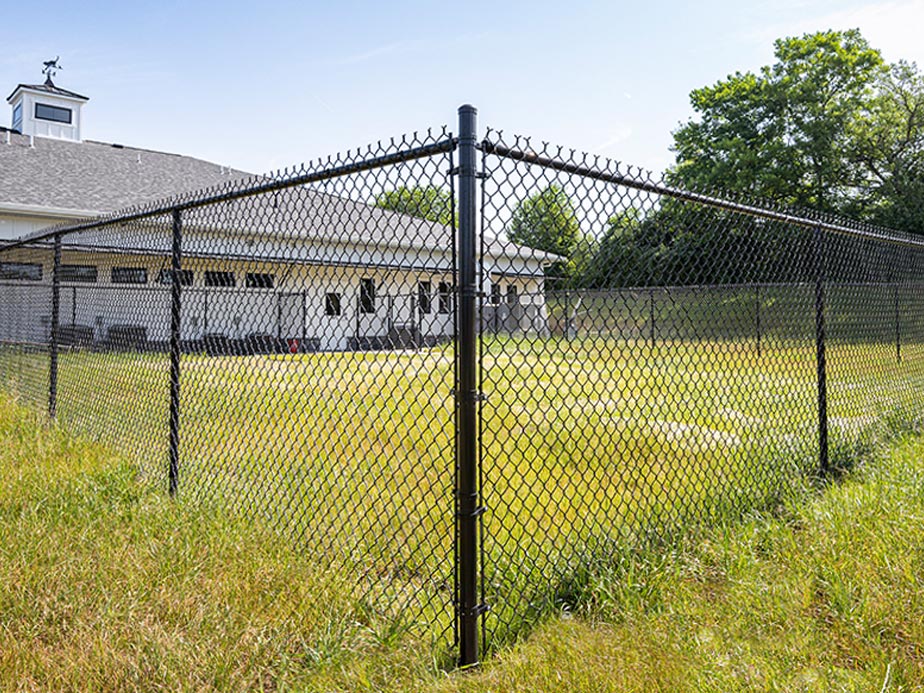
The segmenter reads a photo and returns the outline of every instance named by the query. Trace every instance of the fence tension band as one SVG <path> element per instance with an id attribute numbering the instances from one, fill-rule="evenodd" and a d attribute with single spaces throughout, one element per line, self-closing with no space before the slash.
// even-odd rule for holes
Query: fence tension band
<path id="1" fill-rule="evenodd" d="M 486 172 L 482 172 L 476 171 L 473 175 L 475 179 L 486 180 L 490 178 L 490 174 Z M 448 175 L 453 176 L 458 176 L 461 172 L 461 166 L 456 166 L 449 169 Z"/>
<path id="2" fill-rule="evenodd" d="M 469 609 L 466 609 L 457 604 L 457 613 L 461 616 L 469 616 L 475 618 L 479 617 L 490 611 L 491 611 L 491 605 L 484 603 L 480 603 Z"/>

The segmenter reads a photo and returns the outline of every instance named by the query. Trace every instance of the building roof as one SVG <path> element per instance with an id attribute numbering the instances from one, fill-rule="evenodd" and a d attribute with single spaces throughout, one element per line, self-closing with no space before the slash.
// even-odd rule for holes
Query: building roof
<path id="1" fill-rule="evenodd" d="M 0 127 L 0 206 L 0 210 L 40 207 L 63 212 L 71 209 L 75 217 L 102 214 L 246 177 L 250 174 L 191 157 L 87 140 L 80 142 L 41 137 L 31 137 Z"/>
<path id="2" fill-rule="evenodd" d="M 15 95 L 18 90 L 23 89 L 32 90 L 65 97 L 80 99 L 86 101 L 90 98 L 71 91 L 60 88 L 54 85 L 49 78 L 45 83 L 40 85 L 18 84 L 10 95 L 7 100 L 10 101 Z"/>
<path id="3" fill-rule="evenodd" d="M 260 181 L 250 174 L 191 157 L 87 140 L 80 142 L 26 136 L 0 126 L 0 211 L 31 213 L 37 216 L 93 217 L 173 199 L 179 195 L 213 188 L 245 187 Z M 256 255 L 273 255 L 288 247 L 321 242 L 326 250 L 317 257 L 327 257 L 338 244 L 426 249 L 447 252 L 453 245 L 452 228 L 324 191 L 323 184 L 318 188 L 303 186 L 228 201 L 187 212 L 183 226 L 207 234 L 212 252 L 232 252 L 249 240 Z M 562 258 L 487 236 L 484 249 L 487 256 L 517 258 L 545 264 Z M 155 250 L 163 242 L 149 237 L 142 244 L 129 233 L 115 242 L 110 227 L 80 234 L 83 243 L 95 242 L 116 247 Z M 40 231 L 21 237 L 26 240 L 43 235 Z"/>

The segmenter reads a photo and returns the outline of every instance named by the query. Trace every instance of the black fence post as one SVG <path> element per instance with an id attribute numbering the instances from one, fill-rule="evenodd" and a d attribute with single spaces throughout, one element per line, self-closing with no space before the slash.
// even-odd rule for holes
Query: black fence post
<path id="1" fill-rule="evenodd" d="M 478 619 L 483 610 L 479 604 L 478 583 L 478 520 L 481 510 L 479 503 L 477 445 L 477 358 L 476 301 L 478 289 L 476 279 L 477 245 L 476 136 L 476 109 L 468 104 L 459 108 L 459 153 L 458 314 L 457 354 L 458 360 L 456 391 L 457 421 L 456 461 L 458 586 L 459 632 L 459 666 L 478 664 Z"/>
<path id="2" fill-rule="evenodd" d="M 181 211 L 175 208 L 172 213 L 172 249 L 171 272 L 171 327 L 170 350 L 170 409 L 169 432 L 169 494 L 174 497 L 178 489 L 180 413 L 181 310 L 182 283 L 181 279 L 182 259 L 182 226 Z"/>
<path id="3" fill-rule="evenodd" d="M 57 411 L 58 374 L 59 334 L 60 312 L 60 283 L 61 249 L 62 244 L 61 235 L 57 234 L 54 238 L 52 280 L 51 315 L 49 354 L 50 361 L 49 366 L 49 394 L 48 409 L 49 417 L 55 419 Z"/>
<path id="4" fill-rule="evenodd" d="M 828 447 L 827 381 L 826 370 L 826 337 L 825 314 L 826 303 L 825 286 L 825 262 L 824 231 L 818 226 L 814 228 L 815 300 L 816 344 L 817 392 L 819 451 L 819 469 L 822 475 L 827 474 L 829 470 Z"/>
<path id="5" fill-rule="evenodd" d="M 760 357 L 762 352 L 761 335 L 761 307 L 760 284 L 756 282 L 755 287 L 755 298 L 756 312 L 755 316 L 756 326 L 756 348 L 758 357 Z"/>

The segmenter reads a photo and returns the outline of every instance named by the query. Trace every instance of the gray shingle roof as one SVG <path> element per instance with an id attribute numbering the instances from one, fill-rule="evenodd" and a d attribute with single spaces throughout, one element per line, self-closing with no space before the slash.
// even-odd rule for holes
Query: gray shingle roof
<path id="1" fill-rule="evenodd" d="M 181 193 L 189 193 L 248 179 L 247 186 L 260 180 L 247 173 L 190 157 L 91 141 L 76 142 L 37 137 L 31 147 L 29 137 L 1 128 L 10 135 L 10 143 L 0 136 L 0 212 L 11 205 L 44 207 L 79 212 L 83 215 L 100 215 L 170 199 Z M 242 236 L 334 243 L 357 243 L 369 246 L 396 246 L 448 251 L 452 244 L 452 228 L 305 186 L 220 203 L 188 212 L 183 224 L 214 232 L 228 244 L 240 243 Z M 517 258 L 546 263 L 561 259 L 556 256 L 490 237 L 485 242 L 486 256 Z M 42 235 L 42 231 L 24 236 L 23 240 Z M 84 243 L 97 234 L 84 233 Z"/>
<path id="2" fill-rule="evenodd" d="M 76 210 L 101 214 L 249 176 L 247 173 L 190 157 L 92 141 L 77 142 L 37 137 L 30 144 L 30 138 L 0 127 L 0 172 L 0 210 L 6 204 Z"/>

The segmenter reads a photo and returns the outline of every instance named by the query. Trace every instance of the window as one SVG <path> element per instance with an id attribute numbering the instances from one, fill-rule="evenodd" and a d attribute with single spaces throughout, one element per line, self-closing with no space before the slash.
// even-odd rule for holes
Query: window
<path id="1" fill-rule="evenodd" d="M 452 288 L 450 284 L 445 282 L 440 282 L 438 286 L 438 312 L 442 314 L 447 314 L 451 313 L 452 297 Z"/>
<path id="2" fill-rule="evenodd" d="M 341 316 L 341 297 L 339 293 L 327 293 L 325 296 L 325 315 L 330 316 Z"/>
<path id="3" fill-rule="evenodd" d="M 147 269 L 143 268 L 129 267 L 113 267 L 111 271 L 111 282 L 114 284 L 147 284 Z"/>
<path id="4" fill-rule="evenodd" d="M 13 130 L 22 131 L 22 103 L 20 102 L 13 107 L 12 122 L 11 126 Z"/>
<path id="5" fill-rule="evenodd" d="M 38 281 L 42 280 L 42 265 L 29 263 L 0 263 L 0 280 L 15 280 Z"/>
<path id="6" fill-rule="evenodd" d="M 360 285 L 360 312 L 366 314 L 371 314 L 375 312 L 375 280 L 371 278 L 362 278 Z"/>
<path id="7" fill-rule="evenodd" d="M 71 124 L 72 120 L 72 113 L 71 109 L 63 108 L 39 103 L 35 103 L 35 118 L 40 119 L 67 124 Z"/>
<path id="8" fill-rule="evenodd" d="M 418 298 L 420 314 L 430 314 L 432 309 L 431 290 L 431 283 L 422 281 L 418 283 Z"/>
<path id="9" fill-rule="evenodd" d="M 247 288 L 257 288 L 272 289 L 274 286 L 274 275 L 266 273 L 247 273 L 245 279 L 245 284 Z"/>
<path id="10" fill-rule="evenodd" d="M 214 287 L 235 287 L 235 277 L 233 272 L 213 271 L 206 271 L 204 276 L 205 286 Z"/>
<path id="11" fill-rule="evenodd" d="M 501 288 L 500 284 L 496 283 L 491 283 L 490 301 L 491 305 L 499 305 L 501 302 Z"/>
<path id="12" fill-rule="evenodd" d="M 192 270 L 180 270 L 180 286 L 191 286 L 194 281 L 194 274 Z M 157 283 L 159 284 L 168 286 L 172 284 L 172 270 L 164 269 L 158 273 Z"/>
<path id="13" fill-rule="evenodd" d="M 507 287 L 507 301 L 508 305 L 516 305 L 519 303 L 518 296 L 518 291 L 517 286 L 513 284 L 509 284 Z"/>
<path id="14" fill-rule="evenodd" d="M 64 264 L 60 266 L 60 277 L 61 281 L 83 283 L 96 283 L 98 278 L 98 272 L 97 267 L 84 265 L 70 265 Z"/>

